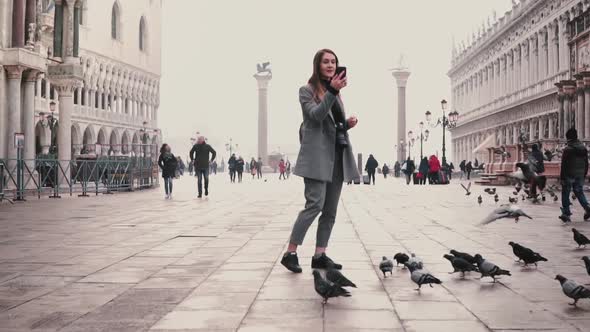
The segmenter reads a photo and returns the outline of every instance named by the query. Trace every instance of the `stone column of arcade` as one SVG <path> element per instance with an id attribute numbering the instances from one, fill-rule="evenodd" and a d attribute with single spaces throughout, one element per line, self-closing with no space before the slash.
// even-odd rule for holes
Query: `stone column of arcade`
<path id="1" fill-rule="evenodd" d="M 258 86 L 258 104 L 259 108 L 258 113 L 258 157 L 262 158 L 263 165 L 268 166 L 268 96 L 268 85 L 273 75 L 269 72 L 263 71 L 253 75 L 257 82 Z"/>
<path id="2" fill-rule="evenodd" d="M 31 172 L 34 170 L 35 160 L 35 104 L 35 84 L 36 84 L 39 72 L 35 70 L 29 70 L 25 72 L 24 79 L 25 84 L 24 85 L 23 112 L 22 116 L 23 122 L 23 129 L 25 136 L 24 158 L 28 168 Z"/>
<path id="3" fill-rule="evenodd" d="M 24 67 L 20 66 L 5 66 L 7 74 L 8 80 L 7 99 L 8 97 L 8 128 L 6 140 L 8 143 L 8 151 L 7 155 L 9 160 L 8 165 L 9 169 L 13 169 L 16 165 L 17 151 L 13 143 L 15 133 L 22 133 L 21 120 L 21 83 Z"/>

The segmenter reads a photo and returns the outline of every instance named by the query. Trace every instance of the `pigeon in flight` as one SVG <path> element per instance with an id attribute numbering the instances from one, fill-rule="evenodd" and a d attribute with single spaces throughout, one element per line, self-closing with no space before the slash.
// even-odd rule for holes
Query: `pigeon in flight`
<path id="1" fill-rule="evenodd" d="M 409 256 L 407 254 L 403 253 L 398 253 L 394 255 L 394 260 L 396 260 L 397 265 L 401 264 L 404 265 L 409 260 Z"/>
<path id="2" fill-rule="evenodd" d="M 526 217 L 532 220 L 532 218 L 516 205 L 504 204 L 497 208 L 481 222 L 480 225 L 488 224 L 496 220 L 504 218 L 515 219 L 515 222 L 518 222 L 520 217 Z"/>
<path id="3" fill-rule="evenodd" d="M 431 287 L 433 287 L 432 284 L 442 284 L 442 282 L 427 271 L 422 269 L 416 269 L 412 266 L 405 262 L 406 267 L 410 270 L 411 274 L 410 275 L 412 281 L 418 285 L 417 291 L 420 291 L 422 285 L 428 284 Z"/>
<path id="4" fill-rule="evenodd" d="M 386 277 L 386 273 L 388 272 L 392 275 L 393 266 L 393 262 L 390 260 L 385 256 L 384 257 L 383 255 L 382 260 L 379 265 L 379 269 L 380 269 L 384 276 L 385 279 Z"/>
<path id="5" fill-rule="evenodd" d="M 477 263 L 479 271 L 481 275 L 480 279 L 484 277 L 489 277 L 493 278 L 494 284 L 496 281 L 496 277 L 502 275 L 512 276 L 511 275 L 510 271 L 504 270 L 500 268 L 493 263 L 486 260 L 479 254 L 476 254 L 474 257 Z"/>
<path id="6" fill-rule="evenodd" d="M 326 273 L 326 279 L 329 281 L 333 282 L 333 283 L 342 287 L 352 287 L 357 288 L 357 287 L 354 283 L 344 276 L 341 272 L 337 270 L 332 268 L 333 269 L 329 269 Z"/>
<path id="7" fill-rule="evenodd" d="M 454 270 L 453 272 L 449 272 L 449 274 L 452 274 L 457 272 L 461 272 L 463 277 L 465 276 L 465 272 L 475 271 L 477 270 L 475 266 L 471 264 L 466 260 L 462 258 L 453 256 L 454 255 L 445 254 L 443 257 L 450 261 L 452 265 Z"/>
<path id="8" fill-rule="evenodd" d="M 578 248 L 582 247 L 582 245 L 585 249 L 586 245 L 590 244 L 590 239 L 587 238 L 584 234 L 580 233 L 577 229 L 573 228 L 572 229 L 574 241 L 578 244 Z"/>
<path id="9" fill-rule="evenodd" d="M 478 204 L 481 206 L 483 199 L 482 201 L 482 197 L 480 194 L 478 197 Z"/>
<path id="10" fill-rule="evenodd" d="M 531 169 L 531 165 L 527 163 L 522 163 L 518 162 L 515 166 L 521 170 L 524 177 L 524 181 L 527 183 L 531 183 L 531 181 L 534 181 L 540 190 L 544 190 L 546 183 L 546 176 L 542 175 L 539 175 L 536 173 Z"/>
<path id="11" fill-rule="evenodd" d="M 586 298 L 590 299 L 590 290 L 572 280 L 568 280 L 568 279 L 560 275 L 556 275 L 555 280 L 559 281 L 561 285 L 563 293 L 570 298 L 574 299 L 574 302 L 569 304 L 576 307 L 578 300 Z"/>
<path id="12" fill-rule="evenodd" d="M 471 182 L 469 182 L 466 188 L 461 182 L 461 185 L 466 192 L 466 194 L 464 195 L 469 196 L 471 194 L 470 190 L 471 186 Z"/>
<path id="13" fill-rule="evenodd" d="M 535 252 L 531 249 L 523 246 L 517 243 L 510 241 L 509 244 L 513 249 L 513 254 L 520 259 L 517 262 L 523 261 L 525 263 L 525 267 L 530 264 L 534 264 L 537 268 L 537 262 L 544 261 L 548 260 L 542 256 L 538 253 Z"/>
<path id="14" fill-rule="evenodd" d="M 462 258 L 471 264 L 476 264 L 476 262 L 475 258 L 471 255 L 467 253 L 457 251 L 451 248 L 450 253 L 456 257 Z"/>
<path id="15" fill-rule="evenodd" d="M 407 264 L 417 269 L 421 269 L 423 268 L 423 264 L 421 259 L 417 257 L 416 256 L 414 253 L 411 253 L 411 257 L 410 258 L 407 262 Z"/>
<path id="16" fill-rule="evenodd" d="M 326 304 L 329 298 L 337 297 L 341 296 L 346 297 L 350 297 L 351 295 L 347 290 L 338 285 L 337 285 L 330 281 L 324 279 L 321 274 L 319 270 L 313 270 L 314 282 L 314 287 L 316 292 L 324 299 L 323 304 Z"/>

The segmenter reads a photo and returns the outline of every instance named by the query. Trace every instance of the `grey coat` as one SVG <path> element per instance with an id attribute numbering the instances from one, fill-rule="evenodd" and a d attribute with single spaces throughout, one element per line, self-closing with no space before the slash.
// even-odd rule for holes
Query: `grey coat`
<path id="1" fill-rule="evenodd" d="M 300 88 L 299 93 L 299 100 L 301 104 L 303 117 L 303 122 L 301 125 L 299 135 L 301 144 L 296 164 L 293 173 L 299 176 L 327 182 L 331 182 L 333 173 L 335 155 L 336 133 L 336 125 L 331 110 L 333 103 L 338 102 L 344 113 L 344 107 L 340 98 L 327 91 L 319 104 L 313 99 L 313 88 L 308 84 Z M 349 141 L 348 147 L 344 149 L 343 156 L 343 167 L 344 181 L 349 182 L 360 178 L 360 176 L 355 160 L 352 148 Z"/>

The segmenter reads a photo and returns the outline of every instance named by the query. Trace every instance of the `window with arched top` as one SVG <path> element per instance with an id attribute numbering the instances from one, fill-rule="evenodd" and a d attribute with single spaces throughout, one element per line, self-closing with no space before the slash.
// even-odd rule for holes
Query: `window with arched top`
<path id="1" fill-rule="evenodd" d="M 111 35 L 112 39 L 119 40 L 121 35 L 120 28 L 120 10 L 119 6 L 117 2 L 116 1 L 113 5 L 112 9 L 111 26 Z"/>
<path id="2" fill-rule="evenodd" d="M 139 27 L 139 47 L 140 51 L 144 51 L 145 52 L 147 48 L 147 30 L 145 17 L 142 16 L 140 20 Z"/>

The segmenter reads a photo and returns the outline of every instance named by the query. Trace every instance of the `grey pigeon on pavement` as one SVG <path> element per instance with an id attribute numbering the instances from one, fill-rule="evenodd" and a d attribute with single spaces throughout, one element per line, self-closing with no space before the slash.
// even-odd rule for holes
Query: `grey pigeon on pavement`
<path id="1" fill-rule="evenodd" d="M 590 258 L 589 256 L 585 256 L 583 257 L 582 258 L 583 262 L 584 261 L 586 269 L 588 275 L 590 276 Z"/>
<path id="2" fill-rule="evenodd" d="M 386 278 L 386 274 L 388 271 L 391 275 L 392 274 L 393 266 L 393 262 L 390 260 L 385 256 L 384 257 L 383 255 L 382 260 L 379 265 L 379 269 L 380 269 L 384 276 L 384 278 Z"/>
<path id="3" fill-rule="evenodd" d="M 453 256 L 454 255 L 445 254 L 443 257 L 450 261 L 453 267 L 453 272 L 449 272 L 450 274 L 458 272 L 461 272 L 463 277 L 465 276 L 465 272 L 475 271 L 477 270 L 475 266 L 469 263 L 469 262 L 462 258 Z"/>
<path id="4" fill-rule="evenodd" d="M 590 244 L 590 239 L 587 238 L 584 234 L 580 233 L 577 229 L 573 228 L 572 227 L 572 232 L 574 233 L 573 237 L 575 242 L 578 244 L 578 248 L 582 246 L 585 248 L 586 245 Z"/>
<path id="5" fill-rule="evenodd" d="M 531 249 L 523 246 L 517 243 L 510 241 L 509 244 L 513 249 L 515 256 L 519 258 L 518 263 L 522 260 L 525 264 L 525 267 L 530 264 L 537 266 L 537 262 L 543 261 L 547 261 L 547 259 L 543 257 L 538 253 L 535 252 Z"/>
<path id="6" fill-rule="evenodd" d="M 499 197 L 497 193 L 496 195 L 495 193 L 494 198 L 495 203 L 498 203 L 499 199 Z"/>
<path id="7" fill-rule="evenodd" d="M 335 269 L 329 269 L 326 273 L 326 278 L 327 280 L 332 282 L 337 285 L 344 287 L 352 287 L 357 288 L 357 286 L 351 281 L 347 278 L 339 271 Z"/>
<path id="8" fill-rule="evenodd" d="M 488 224 L 495 221 L 499 219 L 506 218 L 515 219 L 515 222 L 518 222 L 520 217 L 526 217 L 530 219 L 533 218 L 528 215 L 521 209 L 518 206 L 509 204 L 503 204 L 498 208 L 496 209 L 481 222 L 480 225 Z"/>
<path id="9" fill-rule="evenodd" d="M 495 195 L 496 193 L 496 188 L 487 188 L 483 190 L 485 191 L 484 192 L 488 193 L 490 195 Z"/>
<path id="10" fill-rule="evenodd" d="M 560 275 L 556 275 L 555 280 L 559 280 L 562 288 L 563 293 L 570 298 L 574 299 L 574 303 L 568 303 L 571 305 L 576 306 L 579 299 L 583 299 L 586 298 L 590 299 L 590 290 L 572 280 L 568 280 L 568 279 Z"/>
<path id="11" fill-rule="evenodd" d="M 475 258 L 471 255 L 467 253 L 457 251 L 451 248 L 450 253 L 456 257 L 462 258 L 471 264 L 476 264 L 476 262 Z"/>
<path id="12" fill-rule="evenodd" d="M 407 263 L 405 263 L 406 267 L 410 270 L 410 276 L 412 281 L 418 285 L 417 291 L 421 290 L 421 286 L 427 284 L 432 288 L 432 284 L 442 284 L 442 282 L 427 271 L 422 269 L 415 269 Z"/>
<path id="13" fill-rule="evenodd" d="M 329 298 L 338 297 L 342 296 L 345 297 L 350 297 L 351 295 L 347 290 L 338 285 L 334 284 L 334 283 L 324 279 L 318 270 L 313 270 L 314 282 L 314 287 L 316 292 L 324 299 L 323 304 L 326 304 Z"/>
<path id="14" fill-rule="evenodd" d="M 464 195 L 469 196 L 471 194 L 470 190 L 471 186 L 471 182 L 469 182 L 466 188 L 462 183 L 461 185 L 466 192 L 466 194 Z"/>
<path id="15" fill-rule="evenodd" d="M 403 253 L 396 253 L 394 256 L 394 260 L 396 260 L 397 265 L 402 264 L 402 265 L 408 261 L 409 260 L 409 256 L 407 254 Z"/>
<path id="16" fill-rule="evenodd" d="M 477 263 L 479 271 L 481 274 L 481 278 L 486 277 L 492 277 L 494 284 L 496 281 L 496 277 L 500 275 L 506 275 L 511 276 L 510 272 L 502 269 L 497 266 L 493 263 L 486 260 L 479 254 L 475 254 L 475 259 Z"/>
<path id="17" fill-rule="evenodd" d="M 421 259 L 417 257 L 416 256 L 414 253 L 411 253 L 411 257 L 410 258 L 407 262 L 407 264 L 418 269 L 422 269 L 423 267 L 423 263 Z"/>
<path id="18" fill-rule="evenodd" d="M 482 197 L 480 194 L 478 197 L 478 204 L 481 205 L 483 200 L 482 201 Z"/>
<path id="19" fill-rule="evenodd" d="M 516 196 L 515 198 L 509 197 L 509 203 L 514 204 L 518 203 L 518 199 Z"/>

